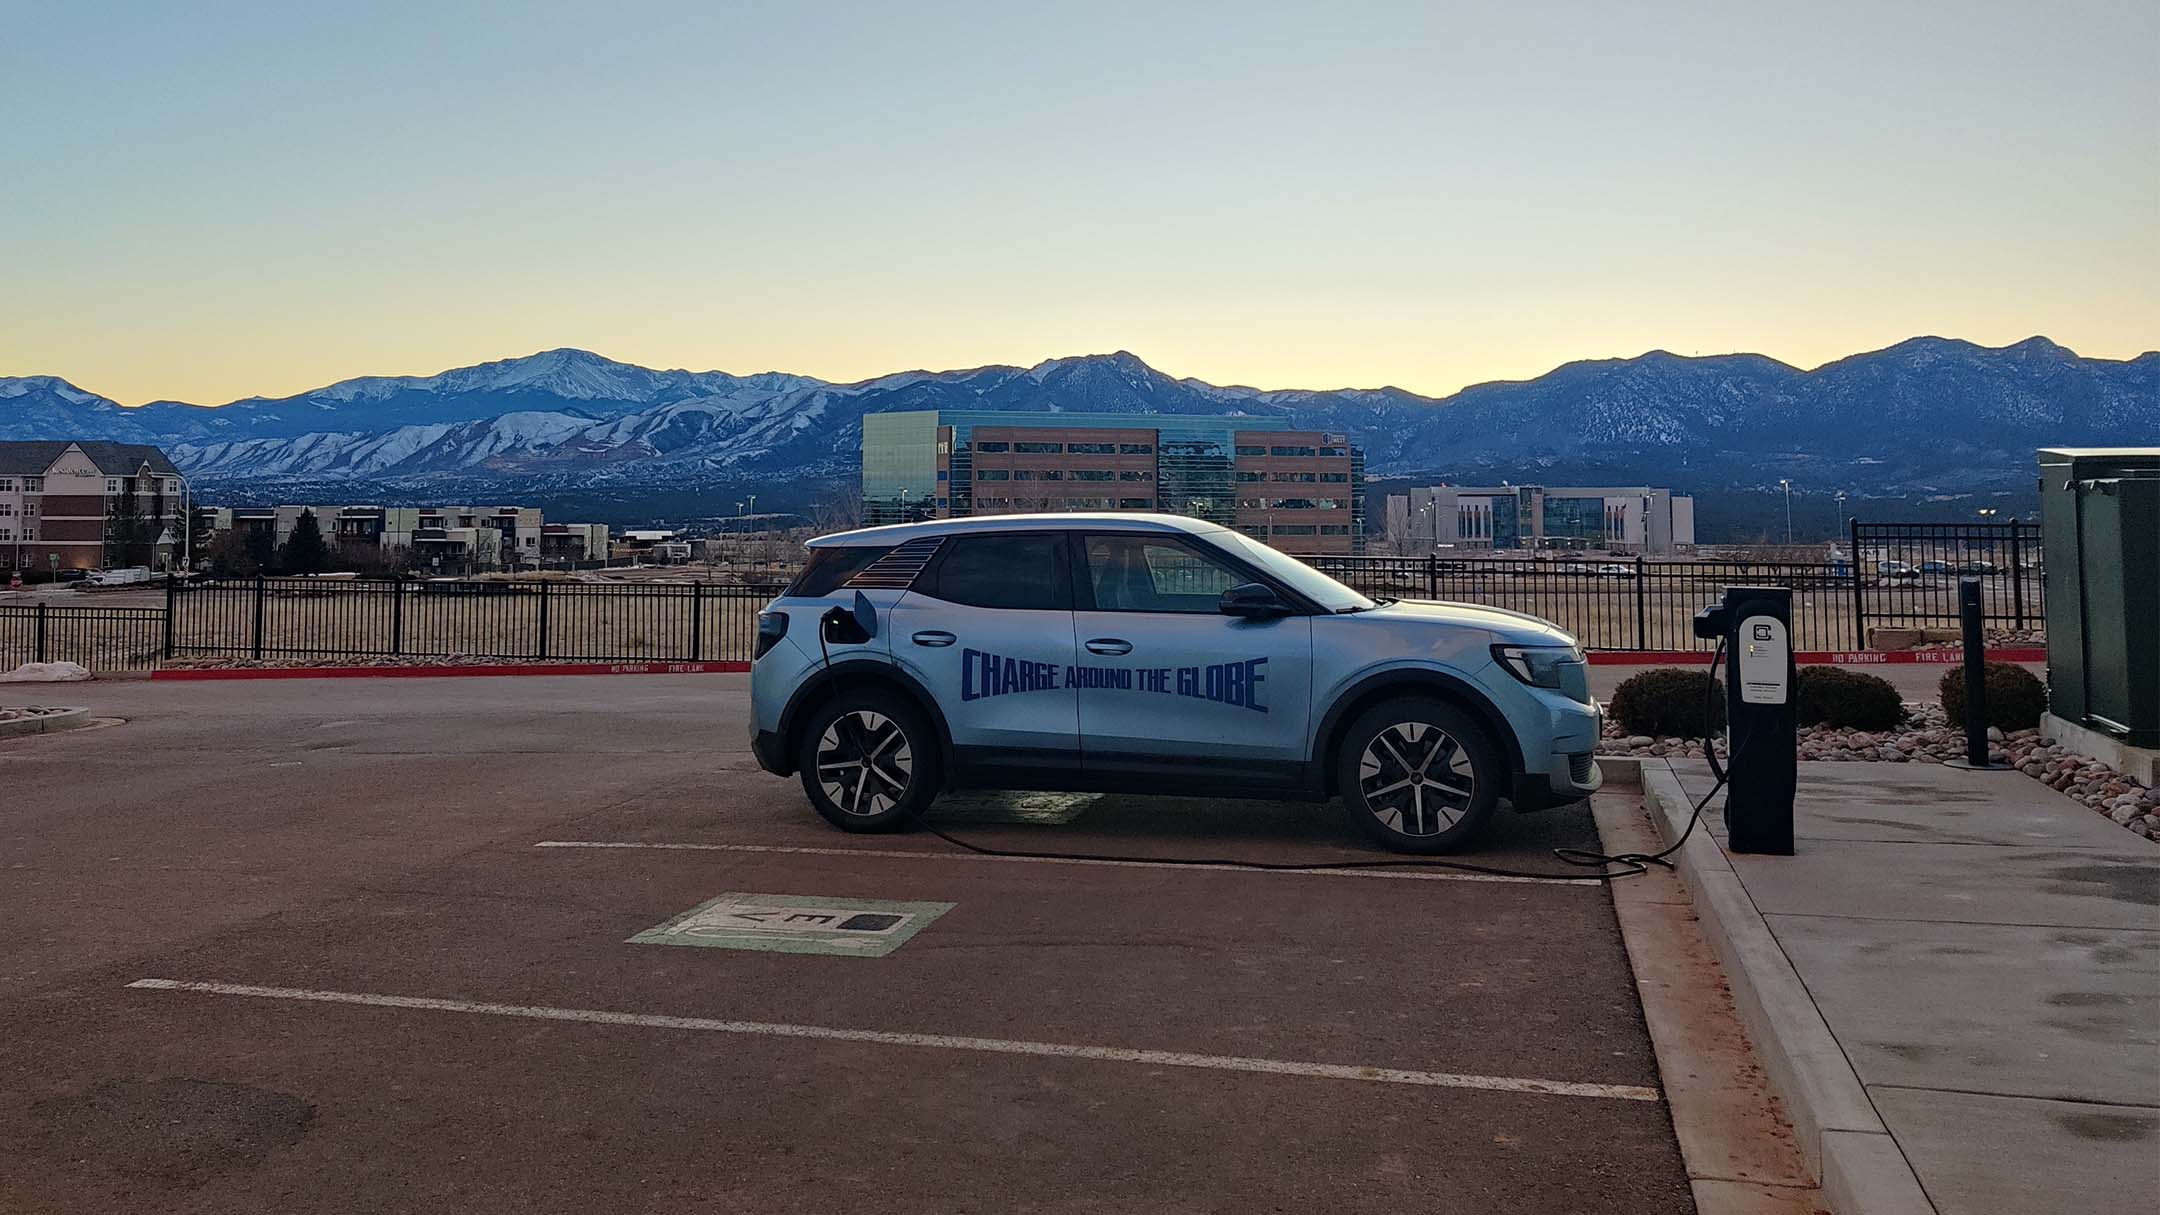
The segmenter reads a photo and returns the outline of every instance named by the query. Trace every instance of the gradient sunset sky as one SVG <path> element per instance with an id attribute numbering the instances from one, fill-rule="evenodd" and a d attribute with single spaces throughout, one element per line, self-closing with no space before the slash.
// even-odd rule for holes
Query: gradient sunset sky
<path id="1" fill-rule="evenodd" d="M 1532 377 L 1573 358 L 1756 350 L 1805 367 L 1928 332 L 1999 346 L 2039 332 L 2089 355 L 2123 358 L 2160 344 L 2160 6 L 2145 0 L 2062 4 L 1027 4 L 9 4 L 0 96 L 0 374 L 52 373 L 124 402 L 288 394 L 356 374 L 417 374 L 569 344 L 652 366 L 805 372 L 835 380 L 1128 348 L 1169 373 L 1268 387 L 1401 386 L 1437 395 L 1479 380 Z"/>

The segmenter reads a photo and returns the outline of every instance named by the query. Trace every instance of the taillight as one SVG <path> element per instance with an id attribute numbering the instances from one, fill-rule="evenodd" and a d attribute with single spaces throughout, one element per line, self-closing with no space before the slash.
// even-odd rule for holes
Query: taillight
<path id="1" fill-rule="evenodd" d="M 754 647 L 753 660 L 761 658 L 785 636 L 789 621 L 788 613 L 768 610 L 759 612 L 757 619 L 757 635 Z"/>

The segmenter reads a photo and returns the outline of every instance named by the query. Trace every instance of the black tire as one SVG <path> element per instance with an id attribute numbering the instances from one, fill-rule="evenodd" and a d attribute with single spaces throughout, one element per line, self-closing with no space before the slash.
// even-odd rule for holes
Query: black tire
<path id="1" fill-rule="evenodd" d="M 1350 725 L 1335 758 L 1336 784 L 1347 812 L 1360 829 L 1384 847 L 1407 853 L 1436 854 L 1462 850 L 1483 833 L 1493 814 L 1506 777 L 1499 752 L 1485 727 L 1468 713 L 1447 702 L 1427 697 L 1406 696 L 1387 700 L 1361 713 Z"/>
<path id="2" fill-rule="evenodd" d="M 921 813 L 937 795 L 940 780 L 938 743 L 932 728 L 914 704 L 901 694 L 875 688 L 841 693 L 812 712 L 801 733 L 797 761 L 802 784 L 811 805 L 831 824 L 850 832 L 878 832 L 900 829 Z M 870 751 L 872 763 L 863 763 L 862 751 Z"/>

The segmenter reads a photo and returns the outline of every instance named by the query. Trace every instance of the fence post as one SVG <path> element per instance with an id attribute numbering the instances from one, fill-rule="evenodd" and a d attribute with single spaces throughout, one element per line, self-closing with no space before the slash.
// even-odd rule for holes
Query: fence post
<path id="1" fill-rule="evenodd" d="M 175 576 L 168 571 L 165 588 L 165 609 L 161 652 L 163 660 L 170 661 L 174 655 L 174 617 L 176 601 Z"/>
<path id="2" fill-rule="evenodd" d="M 1966 763 L 1971 768 L 1987 768 L 1989 764 L 1985 677 L 1985 647 L 1982 617 L 1981 582 L 1977 577 L 1960 578 L 1959 589 L 1964 687 L 1964 722 L 1967 748 Z"/>
<path id="3" fill-rule="evenodd" d="M 692 583 L 691 635 L 690 658 L 692 662 L 702 661 L 702 626 L 703 608 L 702 583 Z"/>
<path id="4" fill-rule="evenodd" d="M 549 647 L 549 584 L 543 580 L 539 585 L 538 630 L 538 658 L 543 660 L 548 657 Z"/>
<path id="5" fill-rule="evenodd" d="M 49 605 L 41 602 L 37 606 L 34 630 L 33 661 L 43 663 L 47 661 L 47 626 Z"/>
<path id="6" fill-rule="evenodd" d="M 394 577 L 391 583 L 392 603 L 391 638 L 390 651 L 392 656 L 402 656 L 402 623 L 405 579 L 400 575 Z"/>
<path id="7" fill-rule="evenodd" d="M 264 646 L 264 616 L 266 579 L 258 573 L 255 580 L 253 606 L 252 657 L 258 661 L 262 659 Z"/>
<path id="8" fill-rule="evenodd" d="M 2021 544 L 2018 519 L 2012 518 L 2009 522 L 2009 567 L 2015 623 L 2015 627 L 2021 631 L 2026 627 L 2026 618 L 2022 582 Z"/>
<path id="9" fill-rule="evenodd" d="M 1645 579 L 1646 567 L 1643 556 L 1639 553 L 1635 559 L 1636 639 L 1636 649 L 1645 650 L 1650 648 L 1647 642 L 1647 612 Z"/>
<path id="10" fill-rule="evenodd" d="M 1436 554 L 1428 554 L 1425 559 L 1425 571 L 1428 600 L 1438 600 L 1438 560 Z"/>
<path id="11" fill-rule="evenodd" d="M 1854 650 L 1865 650 L 1867 646 L 1862 566 L 1857 517 L 1848 519 L 1849 553 L 1853 593 Z"/>

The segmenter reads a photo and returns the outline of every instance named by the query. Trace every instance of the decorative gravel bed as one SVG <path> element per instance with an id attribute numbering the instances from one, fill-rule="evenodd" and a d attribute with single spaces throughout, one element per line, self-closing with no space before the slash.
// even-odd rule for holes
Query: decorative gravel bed
<path id="1" fill-rule="evenodd" d="M 2160 787 L 2147 787 L 2096 759 L 2043 740 L 2037 728 L 2006 732 L 1992 727 L 1988 730 L 1990 762 L 2008 764 L 2146 838 L 2160 840 Z M 1932 702 L 1905 702 L 1907 722 L 1890 731 L 1870 732 L 1825 725 L 1802 728 L 1799 735 L 1800 760 L 1938 763 L 1965 756 L 1963 730 L 1951 727 L 1941 706 Z M 1628 735 L 1609 719 L 1599 755 L 1700 757 L 1700 740 Z"/>

